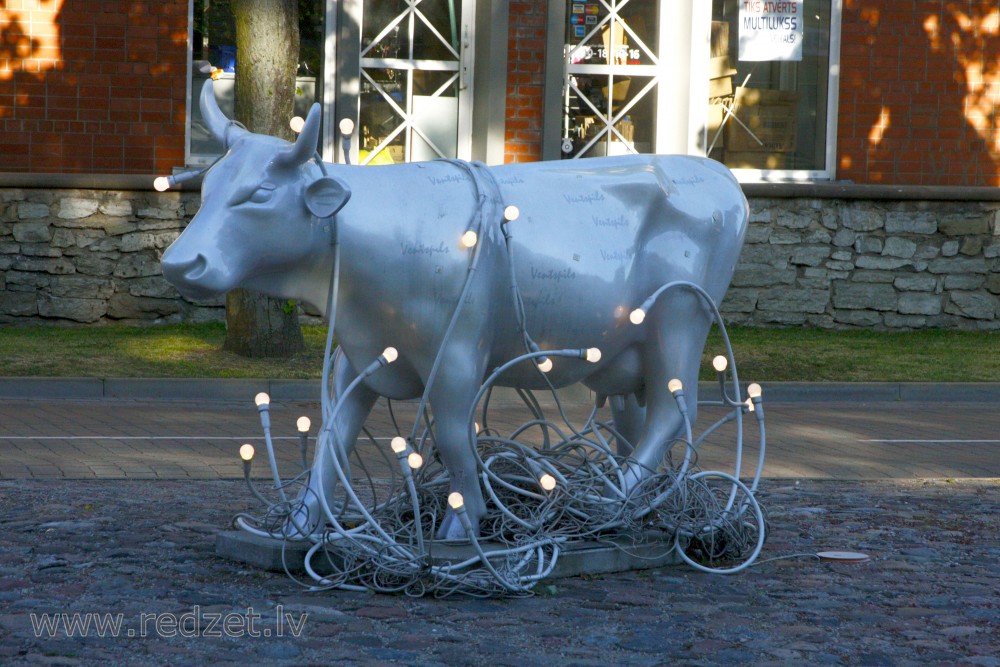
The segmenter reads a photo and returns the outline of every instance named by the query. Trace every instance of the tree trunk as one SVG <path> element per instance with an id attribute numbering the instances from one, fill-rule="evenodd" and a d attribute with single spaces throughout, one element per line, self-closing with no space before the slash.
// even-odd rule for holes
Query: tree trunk
<path id="1" fill-rule="evenodd" d="M 235 118 L 252 132 L 276 136 L 294 142 L 295 136 L 288 124 L 293 115 L 299 49 L 298 0 L 233 0 L 232 7 L 235 19 L 237 56 L 235 83 Z M 224 349 L 248 357 L 287 357 L 304 349 L 304 342 L 295 307 L 285 300 L 272 298 L 238 288 L 227 295 L 226 308 L 227 331 Z"/>
<path id="2" fill-rule="evenodd" d="M 226 308 L 227 330 L 223 349 L 251 358 L 268 357 L 287 357 L 304 350 L 304 343 L 294 306 L 289 307 L 290 302 L 272 298 L 242 289 L 235 289 L 226 295 Z"/>

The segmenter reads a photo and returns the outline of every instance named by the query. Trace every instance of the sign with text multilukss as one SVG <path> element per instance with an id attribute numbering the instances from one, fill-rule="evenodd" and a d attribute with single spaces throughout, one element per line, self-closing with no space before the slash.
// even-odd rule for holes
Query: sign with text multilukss
<path id="1" fill-rule="evenodd" d="M 739 61 L 802 61 L 803 25 L 803 0 L 739 0 Z"/>

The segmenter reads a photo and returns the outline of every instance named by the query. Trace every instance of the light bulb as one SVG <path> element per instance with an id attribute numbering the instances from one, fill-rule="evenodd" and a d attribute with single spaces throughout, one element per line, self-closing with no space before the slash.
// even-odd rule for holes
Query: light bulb
<path id="1" fill-rule="evenodd" d="M 675 393 L 679 392 L 683 390 L 683 383 L 679 379 L 675 378 L 668 381 L 668 389 L 671 393 Z"/>
<path id="2" fill-rule="evenodd" d="M 748 398 L 745 402 L 749 412 L 753 412 L 755 411 L 755 407 L 751 398 Z"/>
<path id="3" fill-rule="evenodd" d="M 471 248 L 475 246 L 478 240 L 478 237 L 475 231 L 471 230 L 465 232 L 461 238 L 461 242 L 463 246 L 467 248 Z"/>
<path id="4" fill-rule="evenodd" d="M 270 399 L 269 395 L 265 392 L 261 392 L 256 395 L 255 399 L 255 403 L 258 407 L 267 406 L 269 405 Z"/>
<path id="5" fill-rule="evenodd" d="M 390 445 L 392 449 L 396 454 L 400 454 L 405 451 L 407 446 L 406 441 L 403 437 L 397 436 L 392 438 Z"/>
<path id="6" fill-rule="evenodd" d="M 546 473 L 539 478 L 539 482 L 542 488 L 546 491 L 551 491 L 555 488 L 557 483 L 555 478 L 551 475 Z"/>
<path id="7" fill-rule="evenodd" d="M 153 185 L 154 189 L 160 192 L 164 192 L 170 188 L 169 177 L 161 176 L 154 179 Z"/>
<path id="8" fill-rule="evenodd" d="M 296 428 L 300 433 L 304 433 L 308 432 L 311 426 L 311 420 L 306 416 L 301 416 L 296 422 Z"/>
<path id="9" fill-rule="evenodd" d="M 510 222 L 514 221 L 518 219 L 520 214 L 518 206 L 512 205 L 508 205 L 504 210 L 503 214 L 506 221 Z"/>
<path id="10" fill-rule="evenodd" d="M 409 455 L 407 460 L 410 467 L 414 469 L 420 468 L 423 464 L 423 457 L 419 454 L 414 452 Z"/>
<path id="11" fill-rule="evenodd" d="M 396 348 L 392 347 L 386 347 L 382 354 L 387 363 L 393 363 L 398 357 L 398 352 Z"/>
<path id="12" fill-rule="evenodd" d="M 457 510 L 463 507 L 464 503 L 464 499 L 461 493 L 457 492 L 451 492 L 448 497 L 448 504 L 452 509 Z"/>
<path id="13" fill-rule="evenodd" d="M 478 435 L 480 432 L 481 428 L 478 422 L 474 422 L 475 432 Z"/>
<path id="14" fill-rule="evenodd" d="M 239 454 L 242 460 L 246 462 L 251 461 L 254 456 L 255 452 L 254 446 L 248 443 L 242 445 L 239 450 Z"/>
<path id="15" fill-rule="evenodd" d="M 543 373 L 547 373 L 552 370 L 553 366 L 553 362 L 548 358 L 544 358 L 541 362 L 537 364 L 538 369 Z"/>
<path id="16" fill-rule="evenodd" d="M 645 311 L 641 308 L 637 308 L 631 312 L 629 318 L 632 323 L 637 325 L 642 323 L 644 320 L 646 315 Z"/>
<path id="17" fill-rule="evenodd" d="M 295 116 L 290 120 L 289 125 L 293 132 L 297 133 L 301 133 L 304 127 L 305 123 L 304 119 L 298 116 Z"/>
<path id="18" fill-rule="evenodd" d="M 759 398 L 762 393 L 762 389 L 760 384 L 756 383 L 751 383 L 747 388 L 747 393 L 750 398 Z"/>
<path id="19" fill-rule="evenodd" d="M 727 369 L 728 365 L 728 360 L 724 355 L 719 355 L 713 358 L 712 365 L 716 372 L 721 373 Z"/>
<path id="20" fill-rule="evenodd" d="M 593 347 L 586 350 L 586 360 L 592 363 L 596 363 L 600 361 L 602 354 L 599 348 Z"/>
<path id="21" fill-rule="evenodd" d="M 339 123 L 339 128 L 342 135 L 347 136 L 352 135 L 355 127 L 353 120 L 349 118 L 343 118 Z"/>

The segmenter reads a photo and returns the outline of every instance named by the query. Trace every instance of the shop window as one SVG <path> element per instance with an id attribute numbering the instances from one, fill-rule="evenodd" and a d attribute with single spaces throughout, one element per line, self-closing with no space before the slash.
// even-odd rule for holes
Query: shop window
<path id="1" fill-rule="evenodd" d="M 573 158 L 655 152 L 660 77 L 665 71 L 661 62 L 659 27 L 662 0 L 567 1 L 565 16 L 565 55 L 566 77 L 563 90 L 563 122 L 562 157 Z"/>
<path id="2" fill-rule="evenodd" d="M 713 0 L 707 146 L 708 154 L 736 171 L 742 179 L 832 178 L 836 119 L 836 64 L 839 42 L 839 0 L 797 0 L 786 2 L 764 2 L 741 0 Z"/>
<path id="3" fill-rule="evenodd" d="M 188 165 L 208 164 L 223 151 L 221 144 L 212 138 L 205 127 L 197 104 L 205 82 L 215 78 L 214 90 L 221 109 L 232 119 L 233 115 L 235 69 L 238 65 L 234 22 L 230 0 L 193 0 L 191 102 L 188 115 L 189 123 Z M 295 115 L 305 116 L 313 103 L 321 100 L 324 34 L 324 0 L 298 0 L 300 40 L 299 63 L 296 82 Z"/>

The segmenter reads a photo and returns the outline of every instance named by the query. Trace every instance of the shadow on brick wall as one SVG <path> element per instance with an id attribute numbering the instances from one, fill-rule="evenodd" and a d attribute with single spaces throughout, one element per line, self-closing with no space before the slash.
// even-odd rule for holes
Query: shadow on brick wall
<path id="1" fill-rule="evenodd" d="M 1000 125 L 997 120 L 1000 97 L 1000 18 L 995 0 L 971 0 L 938 4 L 943 10 L 914 12 L 912 3 L 857 0 L 845 6 L 842 46 L 842 81 L 838 176 L 859 182 L 925 185 L 1000 186 Z"/>

